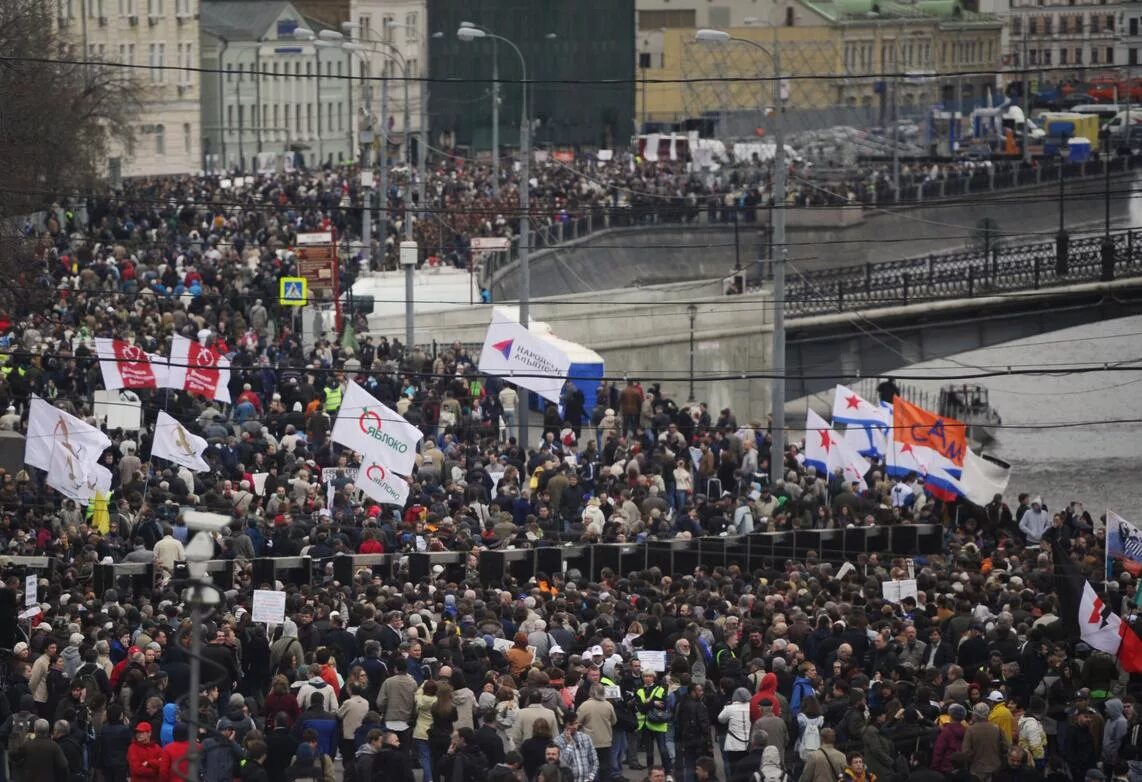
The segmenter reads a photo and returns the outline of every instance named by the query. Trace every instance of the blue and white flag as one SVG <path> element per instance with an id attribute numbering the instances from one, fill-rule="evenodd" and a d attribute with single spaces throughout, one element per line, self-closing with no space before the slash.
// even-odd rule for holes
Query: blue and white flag
<path id="1" fill-rule="evenodd" d="M 845 386 L 838 384 L 835 390 L 832 415 L 833 424 L 845 424 L 849 426 L 860 426 L 873 427 L 886 431 L 890 428 L 892 420 L 891 408 L 871 403 Z"/>
<path id="2" fill-rule="evenodd" d="M 838 470 L 842 471 L 846 483 L 860 483 L 862 489 L 867 488 L 863 480 L 870 467 L 869 462 L 862 458 L 858 452 L 822 418 L 811 410 L 807 413 L 805 448 L 805 467 L 814 467 L 819 477 L 826 478 Z"/>
<path id="3" fill-rule="evenodd" d="M 1106 543 L 1107 575 L 1110 579 L 1110 568 L 1112 560 L 1120 560 L 1124 570 L 1136 576 L 1142 573 L 1142 531 L 1135 525 L 1112 511 L 1106 510 Z"/>

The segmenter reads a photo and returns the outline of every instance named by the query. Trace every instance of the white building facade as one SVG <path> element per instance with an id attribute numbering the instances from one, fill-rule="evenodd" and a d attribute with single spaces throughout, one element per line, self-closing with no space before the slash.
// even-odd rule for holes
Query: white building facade
<path id="1" fill-rule="evenodd" d="M 294 36 L 296 28 L 314 28 L 288 1 L 208 0 L 203 5 L 201 32 L 202 65 L 205 72 L 201 95 L 203 169 L 250 172 L 300 164 L 311 167 L 345 162 L 354 158 L 357 109 L 350 78 L 355 54 L 335 46 L 321 46 Z"/>
<path id="2" fill-rule="evenodd" d="M 373 127 L 379 135 L 382 122 L 387 124 L 390 158 L 400 159 L 405 150 L 406 130 L 416 137 L 427 127 L 428 84 L 418 80 L 425 75 L 428 58 L 428 41 L 432 33 L 428 25 L 427 3 L 423 0 L 350 0 L 350 22 L 344 31 L 350 39 L 362 44 L 354 72 L 359 75 L 370 73 L 374 78 L 371 91 L 362 84 L 358 97 L 363 107 L 367 106 L 371 97 Z M 403 69 L 407 71 L 408 80 L 406 101 L 405 83 L 401 79 Z M 381 105 L 386 105 L 386 117 L 381 116 Z M 383 76 L 383 81 L 374 81 Z"/>
<path id="3" fill-rule="evenodd" d="M 57 0 L 57 23 L 62 33 L 73 41 L 76 54 L 82 53 L 86 59 L 143 66 L 132 71 L 142 90 L 143 109 L 131 124 L 135 142 L 128 147 L 116 144 L 109 151 L 105 171 L 111 178 L 191 173 L 201 169 L 200 97 L 198 0 Z"/>

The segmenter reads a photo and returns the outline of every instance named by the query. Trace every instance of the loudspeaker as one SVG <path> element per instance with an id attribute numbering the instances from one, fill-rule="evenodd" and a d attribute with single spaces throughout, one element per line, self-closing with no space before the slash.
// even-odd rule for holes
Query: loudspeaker
<path id="1" fill-rule="evenodd" d="M 252 581 L 255 588 L 261 588 L 262 585 L 267 585 L 272 589 L 275 583 L 276 579 L 274 560 L 270 558 L 258 558 L 253 560 L 252 565 Z"/>
<path id="2" fill-rule="evenodd" d="M 430 576 L 431 564 L 431 558 L 429 554 L 423 553 L 412 553 L 408 555 L 408 560 L 409 582 L 416 584 Z"/>
<path id="3" fill-rule="evenodd" d="M 479 555 L 479 573 L 481 584 L 485 586 L 498 585 L 502 583 L 506 569 L 506 557 L 503 552 L 495 551 L 482 551 Z"/>
<path id="4" fill-rule="evenodd" d="M 535 575 L 534 562 L 531 556 L 508 561 L 508 568 L 511 575 L 521 584 L 525 584 Z"/>
<path id="5" fill-rule="evenodd" d="M 11 650 L 17 642 L 21 639 L 17 629 L 18 615 L 18 601 L 16 591 L 6 588 L 0 588 L 0 648 Z"/>
<path id="6" fill-rule="evenodd" d="M 96 595 L 100 597 L 110 590 L 115 588 L 115 574 L 113 565 L 97 564 L 94 567 L 94 591 Z"/>
<path id="7" fill-rule="evenodd" d="M 227 561 L 226 566 L 218 571 L 212 571 L 210 574 L 213 585 L 219 589 L 225 591 L 233 588 L 234 578 L 234 569 L 232 563 Z"/>
<path id="8" fill-rule="evenodd" d="M 172 574 L 172 581 L 178 582 L 189 579 L 189 566 L 187 562 L 183 561 L 178 561 L 174 563 Z"/>
<path id="9" fill-rule="evenodd" d="M 150 564 L 145 566 L 144 573 L 131 576 L 131 588 L 134 595 L 138 597 L 144 595 L 150 596 L 154 589 L 154 565 Z"/>
<path id="10" fill-rule="evenodd" d="M 591 577 L 593 581 L 598 581 L 604 568 L 608 568 L 617 574 L 622 573 L 621 551 L 619 546 L 610 544 L 599 544 L 591 547 L 592 554 Z"/>
<path id="11" fill-rule="evenodd" d="M 333 572 L 334 580 L 343 585 L 351 585 L 353 581 L 353 559 L 349 556 L 342 555 L 333 558 Z"/>

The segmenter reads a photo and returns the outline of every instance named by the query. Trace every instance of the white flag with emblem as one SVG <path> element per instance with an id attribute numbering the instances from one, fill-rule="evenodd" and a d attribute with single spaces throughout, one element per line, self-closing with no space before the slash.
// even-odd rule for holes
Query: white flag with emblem
<path id="1" fill-rule="evenodd" d="M 405 479 L 374 461 L 362 465 L 355 486 L 369 496 L 381 503 L 403 507 L 408 499 L 409 491 L 409 485 Z"/>
<path id="2" fill-rule="evenodd" d="M 355 382 L 351 381 L 348 385 L 332 431 L 332 441 L 348 447 L 363 455 L 365 459 L 373 461 L 403 475 L 411 474 L 415 461 L 417 445 L 424 435 L 395 411 L 381 403 Z"/>
<path id="3" fill-rule="evenodd" d="M 29 407 L 29 415 L 25 449 L 25 463 L 52 473 L 53 466 L 60 466 L 58 461 L 53 462 L 54 451 L 61 447 L 67 450 L 74 462 L 80 465 L 84 475 L 90 472 L 104 450 L 111 447 L 112 442 L 102 431 L 80 419 L 55 407 L 40 397 L 33 395 Z"/>
<path id="4" fill-rule="evenodd" d="M 210 470 L 210 466 L 202 456 L 209 444 L 204 438 L 191 433 L 176 419 L 163 411 L 158 412 L 152 448 L 152 456 L 156 456 L 167 460 L 196 472 L 205 472 Z"/>
<path id="5" fill-rule="evenodd" d="M 518 386 L 528 389 L 550 401 L 559 403 L 561 391 L 570 371 L 571 356 L 550 340 L 533 333 L 498 307 L 493 312 L 477 368 L 481 373 L 506 377 Z"/>
<path id="6" fill-rule="evenodd" d="M 1122 640 L 1120 619 L 1093 589 L 1089 581 L 1084 581 L 1084 587 L 1079 609 L 1078 623 L 1080 628 L 1081 639 L 1091 647 L 1116 656 Z"/>

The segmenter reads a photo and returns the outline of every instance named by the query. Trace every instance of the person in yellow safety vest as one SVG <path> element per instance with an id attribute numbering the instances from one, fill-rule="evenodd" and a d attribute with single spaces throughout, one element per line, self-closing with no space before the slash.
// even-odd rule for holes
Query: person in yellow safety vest
<path id="1" fill-rule="evenodd" d="M 335 415 L 341 406 L 344 393 L 339 383 L 335 380 L 331 380 L 329 386 L 325 391 L 324 411 L 331 416 Z"/>
<path id="2" fill-rule="evenodd" d="M 657 744 L 661 761 L 665 768 L 671 768 L 672 764 L 667 743 L 667 735 L 670 718 L 667 708 L 667 694 L 665 688 L 656 682 L 656 674 L 652 671 L 644 671 L 642 675 L 643 684 L 636 692 L 638 712 L 638 728 L 641 735 L 643 748 L 646 753 L 646 765 L 651 768 L 654 764 L 653 758 L 655 744 Z"/>

